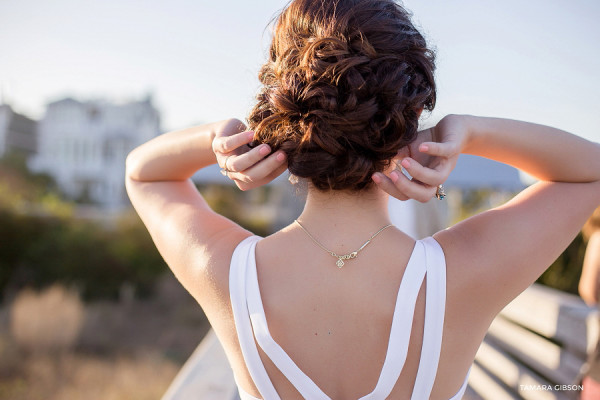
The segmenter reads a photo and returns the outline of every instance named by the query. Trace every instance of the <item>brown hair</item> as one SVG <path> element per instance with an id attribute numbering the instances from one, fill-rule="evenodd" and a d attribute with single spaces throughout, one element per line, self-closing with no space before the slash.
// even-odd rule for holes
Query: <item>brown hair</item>
<path id="1" fill-rule="evenodd" d="M 584 225 L 582 229 L 583 238 L 587 242 L 592 235 L 593 234 L 600 229 L 600 207 L 598 207 L 589 218 Z"/>
<path id="2" fill-rule="evenodd" d="M 419 114 L 423 108 L 430 111 L 435 107 L 434 54 L 427 47 L 425 39 L 412 24 L 408 12 L 392 0 L 293 0 L 276 20 L 269 58 L 260 70 L 259 78 L 263 86 L 257 97 L 258 102 L 248 116 L 249 128 L 255 131 L 255 141 L 286 152 L 289 171 L 296 176 L 309 179 L 318 190 L 361 190 L 370 186 L 372 173 L 383 171 L 401 148 L 409 144 L 416 138 Z"/>

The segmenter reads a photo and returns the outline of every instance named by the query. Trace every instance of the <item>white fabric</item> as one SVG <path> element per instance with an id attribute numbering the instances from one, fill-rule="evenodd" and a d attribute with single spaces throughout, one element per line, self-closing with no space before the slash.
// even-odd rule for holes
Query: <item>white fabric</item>
<path id="1" fill-rule="evenodd" d="M 428 398 L 434 382 L 436 374 L 431 372 L 437 370 L 441 348 L 442 336 L 445 311 L 446 287 L 446 267 L 443 251 L 437 241 L 430 237 L 421 241 L 430 251 L 426 251 L 425 265 L 427 270 L 425 318 L 420 361 L 411 399 L 423 399 Z"/>
<path id="2" fill-rule="evenodd" d="M 242 389 L 238 386 L 238 388 L 240 400 L 262 400 L 249 394 Z"/>
<path id="3" fill-rule="evenodd" d="M 247 260 L 255 260 L 254 253 L 256 243 L 260 237 L 253 236 L 245 239 L 236 247 L 232 256 L 232 261 L 230 267 L 229 288 L 232 307 L 236 329 L 240 344 L 243 356 L 252 379 L 258 390 L 265 399 L 279 400 L 279 397 L 269 378 L 261 360 L 253 339 L 252 329 L 246 303 L 246 286 Z"/>
<path id="4" fill-rule="evenodd" d="M 388 398 L 405 364 L 416 301 L 423 279 L 427 274 L 424 332 L 420 362 L 411 399 L 420 400 L 428 398 L 434 383 L 440 354 L 445 307 L 446 274 L 444 253 L 438 243 L 431 237 L 416 242 L 399 288 L 392 323 L 387 353 L 378 382 L 374 390 L 359 400 L 378 400 Z M 270 335 L 258 284 L 255 257 L 255 247 L 260 237 L 254 236 L 246 239 L 237 246 L 233 254 L 230 269 L 230 294 L 236 328 L 245 362 L 252 379 L 264 400 L 279 400 L 280 398 L 268 376 L 260 358 L 254 338 L 261 348 L 304 398 L 312 400 L 331 400 L 308 376 L 306 376 Z M 461 388 L 450 400 L 459 400 L 466 389 L 468 374 Z M 241 400 L 260 400 L 248 394 L 238 386 Z"/>

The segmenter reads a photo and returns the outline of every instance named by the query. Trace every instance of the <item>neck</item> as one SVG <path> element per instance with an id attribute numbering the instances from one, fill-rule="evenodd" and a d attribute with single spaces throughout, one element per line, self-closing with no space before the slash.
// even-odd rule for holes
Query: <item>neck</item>
<path id="1" fill-rule="evenodd" d="M 313 188 L 309 188 L 305 207 L 298 219 L 308 229 L 313 231 L 315 235 L 330 235 L 335 231 L 337 237 L 367 237 L 385 225 L 390 223 L 387 204 L 388 195 L 376 188 L 359 192 L 345 192 L 339 191 L 321 192 Z"/>

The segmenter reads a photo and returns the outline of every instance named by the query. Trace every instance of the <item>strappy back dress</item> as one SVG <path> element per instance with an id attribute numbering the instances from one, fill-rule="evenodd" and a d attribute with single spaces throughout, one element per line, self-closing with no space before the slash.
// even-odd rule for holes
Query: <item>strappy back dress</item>
<path id="1" fill-rule="evenodd" d="M 387 352 L 380 376 L 374 390 L 358 400 L 384 400 L 390 395 L 403 368 L 407 355 L 411 330 L 405 327 L 412 327 L 415 306 L 418 294 L 426 274 L 426 298 L 424 330 L 420 360 L 411 400 L 423 400 L 429 398 L 435 380 L 440 354 L 445 310 L 446 290 L 446 267 L 444 254 L 438 242 L 431 237 L 417 241 L 411 255 L 399 288 L 391 328 Z M 270 334 L 261 297 L 257 274 L 255 254 L 256 243 L 262 238 L 256 236 L 251 236 L 242 241 L 234 251 L 230 267 L 230 295 L 236 329 L 245 363 L 255 385 L 264 400 L 279 400 L 280 398 L 272 383 L 260 358 L 256 343 L 303 397 L 310 400 L 331 400 L 328 396 L 304 373 L 275 341 Z M 449 400 L 459 400 L 467 389 L 468 372 L 461 389 Z M 247 393 L 237 385 L 241 400 L 260 400 Z"/>

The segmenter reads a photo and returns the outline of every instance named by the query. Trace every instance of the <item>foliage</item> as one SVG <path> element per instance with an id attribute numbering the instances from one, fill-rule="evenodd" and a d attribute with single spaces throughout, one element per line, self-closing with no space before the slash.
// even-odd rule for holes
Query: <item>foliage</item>
<path id="1" fill-rule="evenodd" d="M 30 194 L 33 193 L 40 195 L 50 192 L 58 192 L 58 187 L 54 179 L 48 173 L 35 173 L 29 170 L 27 164 L 26 156 L 19 152 L 9 152 L 0 159 L 0 169 L 4 172 L 8 171 L 17 176 L 21 177 L 25 190 L 20 190 Z"/>
<path id="2" fill-rule="evenodd" d="M 578 286 L 581 273 L 586 246 L 580 233 L 570 244 L 567 248 L 558 258 L 541 276 L 537 282 L 569 293 L 578 295 Z"/>
<path id="3" fill-rule="evenodd" d="M 28 286 L 42 288 L 58 282 L 77 287 L 85 298 L 115 298 L 126 284 L 134 287 L 139 295 L 149 294 L 157 277 L 166 271 L 166 267 L 145 228 L 136 215 L 126 215 L 110 226 L 102 226 L 91 220 L 78 219 L 74 215 L 75 207 L 72 202 L 65 201 L 57 191 L 55 182 L 46 175 L 33 173 L 28 170 L 24 158 L 18 154 L 10 154 L 0 160 L 0 298 L 16 293 L 21 288 Z"/>
<path id="4" fill-rule="evenodd" d="M 8 210 L 12 212 L 58 216 L 70 216 L 73 212 L 73 207 L 71 203 L 66 202 L 58 191 L 56 183 L 52 177 L 43 173 L 33 173 L 28 170 L 24 156 L 19 153 L 9 153 L 0 159 L 0 209 Z"/>
<path id="5" fill-rule="evenodd" d="M 240 191 L 237 187 L 230 185 L 200 185 L 198 188 L 209 205 L 214 211 L 234 221 L 246 229 L 260 236 L 266 236 L 272 233 L 272 221 L 266 218 L 261 218 L 259 213 L 253 206 L 268 204 L 271 189 L 267 186 L 265 186 L 248 191 Z"/>
<path id="6" fill-rule="evenodd" d="M 108 228 L 100 226 L 92 222 L 62 217 L 18 214 L 2 210 L 0 216 L 0 295 L 7 295 L 6 291 L 13 292 L 25 286 L 41 288 L 56 282 L 62 282 L 68 285 L 77 287 L 85 298 L 116 298 L 124 283 L 130 283 L 142 295 L 150 293 L 154 280 L 166 270 L 165 265 L 141 222 L 130 217 L 121 221 L 114 227 Z"/>

